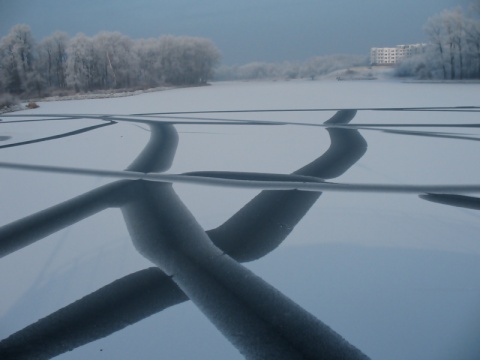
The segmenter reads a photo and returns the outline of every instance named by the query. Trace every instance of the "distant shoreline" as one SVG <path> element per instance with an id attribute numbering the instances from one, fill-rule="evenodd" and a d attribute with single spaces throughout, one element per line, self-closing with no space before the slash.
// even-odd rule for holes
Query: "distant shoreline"
<path id="1" fill-rule="evenodd" d="M 44 102 L 66 101 L 77 100 L 85 100 L 100 99 L 117 98 L 133 96 L 149 93 L 170 90 L 195 87 L 207 86 L 211 85 L 207 83 L 202 85 L 178 86 L 162 86 L 153 88 L 141 89 L 137 90 L 119 89 L 118 91 L 112 90 L 102 90 L 85 93 L 77 93 L 66 95 L 60 95 L 32 98 L 20 99 L 20 104 L 15 105 L 5 108 L 0 109 L 0 114 L 28 110 L 30 109 L 25 105 L 29 103 Z"/>

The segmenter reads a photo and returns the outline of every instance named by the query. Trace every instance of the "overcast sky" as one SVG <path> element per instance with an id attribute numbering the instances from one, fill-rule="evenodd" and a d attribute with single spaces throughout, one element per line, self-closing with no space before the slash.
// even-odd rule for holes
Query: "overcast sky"
<path id="1" fill-rule="evenodd" d="M 368 54 L 370 47 L 392 46 L 404 43 L 414 43 L 426 41 L 422 28 L 428 17 L 445 9 L 467 4 L 469 0 L 257 0 L 108 0 L 104 1 L 92 0 L 0 0 L 0 36 L 6 35 L 13 25 L 23 23 L 29 25 L 38 41 L 55 31 L 65 31 L 72 36 L 79 32 L 91 35 L 103 30 L 120 32 L 135 38 L 157 37 L 164 34 L 200 36 L 212 39 L 222 52 L 224 64 L 240 64 L 253 61 L 281 61 L 304 60 L 312 56 L 341 53 L 358 54 Z"/>

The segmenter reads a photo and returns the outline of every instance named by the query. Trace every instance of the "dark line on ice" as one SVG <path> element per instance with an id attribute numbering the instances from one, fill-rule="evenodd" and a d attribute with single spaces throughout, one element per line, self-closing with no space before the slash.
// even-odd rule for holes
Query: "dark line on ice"
<path id="1" fill-rule="evenodd" d="M 464 128 L 480 128 L 480 123 L 462 123 L 458 124 L 448 123 L 417 123 L 413 124 L 399 123 L 393 123 L 389 124 L 381 123 L 336 124 L 322 123 L 292 122 L 288 121 L 266 120 L 228 119 L 214 118 L 192 118 L 198 121 L 179 121 L 171 120 L 167 121 L 163 120 L 156 121 L 151 119 L 135 119 L 120 117 L 112 117 L 107 119 L 104 117 L 84 117 L 81 119 L 93 119 L 105 121 L 125 122 L 135 124 L 141 123 L 146 124 L 183 125 L 233 125 L 282 126 L 286 125 L 315 127 L 326 128 L 352 129 L 363 130 L 372 130 L 383 131 L 375 128 Z M 167 117 L 170 119 L 184 119 L 184 117 L 179 118 L 175 117 Z M 9 124 L 21 123 L 23 121 L 13 121 Z M 39 122 L 42 120 L 30 120 L 27 122 Z"/>
<path id="2" fill-rule="evenodd" d="M 57 135 L 42 138 L 26 141 L 9 144 L 5 145 L 1 145 L 0 148 L 1 149 L 20 146 L 33 144 L 52 140 L 56 140 L 80 134 L 98 129 L 103 127 L 113 125 L 117 122 L 112 121 L 108 123 L 92 126 L 69 132 Z"/>
<path id="3" fill-rule="evenodd" d="M 253 175 L 255 173 L 249 173 L 250 180 L 246 180 L 241 176 L 235 177 L 233 172 L 209 172 L 209 176 L 198 176 L 183 174 L 145 173 L 134 171 L 101 170 L 51 166 L 19 164 L 0 162 L 0 167 L 21 170 L 92 176 L 100 176 L 126 180 L 141 180 L 165 183 L 183 183 L 188 184 L 269 190 L 285 190 L 322 191 L 357 192 L 380 193 L 407 193 L 416 194 L 420 193 L 439 192 L 459 193 L 480 192 L 480 184 L 472 184 L 458 185 L 454 184 L 432 185 L 414 185 L 406 184 L 402 185 L 357 183 L 339 183 L 323 182 L 321 178 L 316 181 L 298 181 L 298 175 L 268 174 L 260 173 L 256 179 Z M 276 177 L 285 179 L 283 180 L 271 180 Z M 263 180 L 268 176 L 270 180 Z M 293 180 L 286 180 L 289 176 Z"/>
<path id="4" fill-rule="evenodd" d="M 3 121 L 2 124 L 12 124 L 21 123 L 40 122 L 55 121 L 76 120 L 84 118 L 81 116 L 73 116 L 65 117 L 65 115 L 41 115 L 42 117 L 45 116 L 61 116 L 61 117 L 50 119 L 35 119 L 19 120 L 7 121 Z M 34 115 L 24 115 L 24 116 L 20 116 L 22 117 L 31 117 Z M 19 115 L 16 115 L 15 117 L 20 117 Z M 14 116 L 15 115 L 11 115 L 10 117 L 14 117 Z M 37 117 L 39 116 L 34 116 Z"/>
<path id="5" fill-rule="evenodd" d="M 188 298 L 169 277 L 157 268 L 150 268 L 127 275 L 78 300 L 13 334 L 0 342 L 0 353 L 3 359 L 48 359 L 109 335 L 144 319 L 169 307 L 188 300 Z"/>
<path id="6" fill-rule="evenodd" d="M 475 141 L 480 141 L 480 138 L 470 136 L 462 135 L 458 135 L 451 133 L 429 132 L 418 131 L 396 130 L 387 130 L 372 128 L 364 128 L 361 130 L 365 130 L 380 131 L 389 134 L 401 135 L 414 136 L 426 137 L 446 139 L 464 140 Z"/>
<path id="7" fill-rule="evenodd" d="M 468 196 L 459 195 L 455 194 L 426 194 L 424 195 L 419 195 L 419 197 L 425 200 L 436 203 L 457 207 L 465 208 L 469 209 L 480 210 L 480 198 Z"/>
<path id="8" fill-rule="evenodd" d="M 311 108 L 307 109 L 301 108 L 295 109 L 252 109 L 230 110 L 213 110 L 191 111 L 162 112 L 154 113 L 133 114 L 133 116 L 167 115 L 200 114 L 229 113 L 264 113 L 268 112 L 272 113 L 277 112 L 305 112 L 340 111 L 349 110 L 352 108 Z M 442 112 L 440 111 L 472 112 L 476 112 L 480 111 L 480 107 L 472 106 L 459 106 L 457 107 L 417 107 L 395 108 L 356 108 L 357 111 L 435 111 Z"/>

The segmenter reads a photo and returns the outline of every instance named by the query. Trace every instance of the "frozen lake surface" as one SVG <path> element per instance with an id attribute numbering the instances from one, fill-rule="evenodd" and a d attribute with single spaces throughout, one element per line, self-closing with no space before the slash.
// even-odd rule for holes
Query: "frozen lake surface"
<path id="1" fill-rule="evenodd" d="M 348 343 L 342 349 L 361 358 L 356 349 L 372 359 L 476 359 L 480 351 L 480 249 L 479 84 L 427 84 L 386 81 L 218 82 L 206 87 L 177 89 L 121 98 L 38 103 L 41 108 L 0 116 L 0 287 L 0 355 L 17 350 L 40 358 L 81 359 L 165 358 L 170 359 L 236 359 L 267 356 L 294 358 L 297 351 L 305 356 L 334 349 L 341 335 Z"/>

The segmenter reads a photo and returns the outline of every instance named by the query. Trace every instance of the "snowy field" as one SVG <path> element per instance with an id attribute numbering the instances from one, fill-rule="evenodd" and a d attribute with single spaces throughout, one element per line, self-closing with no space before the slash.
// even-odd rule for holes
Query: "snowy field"
<path id="1" fill-rule="evenodd" d="M 236 235 L 241 269 L 247 269 L 328 326 L 372 359 L 478 359 L 480 324 L 480 166 L 480 116 L 480 84 L 428 84 L 385 81 L 220 82 L 206 87 L 176 89 L 120 98 L 39 102 L 39 109 L 0 115 L 0 288 L 0 339 L 5 339 L 41 319 L 126 276 L 155 266 L 131 239 L 132 231 L 143 232 L 149 212 L 135 212 L 135 205 L 107 205 L 86 216 L 75 209 L 50 230 L 41 227 L 65 214 L 63 208 L 49 218 L 49 212 L 39 212 L 132 175 L 148 172 L 169 174 L 202 173 L 174 178 L 173 191 L 193 216 L 184 227 L 200 226 L 215 241 L 219 228 L 267 187 L 272 192 L 269 206 L 252 206 L 254 210 L 239 220 L 238 230 L 227 232 L 232 243 Z M 192 302 L 185 299 L 134 322 L 127 319 L 120 330 L 59 355 L 58 359 L 239 359 L 244 358 L 204 308 L 204 300 L 214 294 L 205 292 Z M 150 171 L 134 162 L 153 134 L 161 140 L 152 151 L 161 159 Z M 282 200 L 282 193 L 313 182 L 316 189 L 304 202 Z M 165 219 L 175 219 L 169 208 L 169 192 L 162 209 Z M 37 165 L 49 168 L 26 169 L 8 168 L 8 164 Z M 254 255 L 246 256 L 250 249 L 260 249 L 263 238 L 273 239 Z M 176 273 L 168 263 L 163 270 L 177 282 Z M 179 281 L 183 290 L 194 280 L 187 276 Z M 110 309 L 121 323 L 122 310 Z M 275 310 L 276 302 L 262 304 Z M 78 173 L 67 173 L 64 168 L 76 169 Z M 114 194 L 129 193 L 129 187 Z"/>

